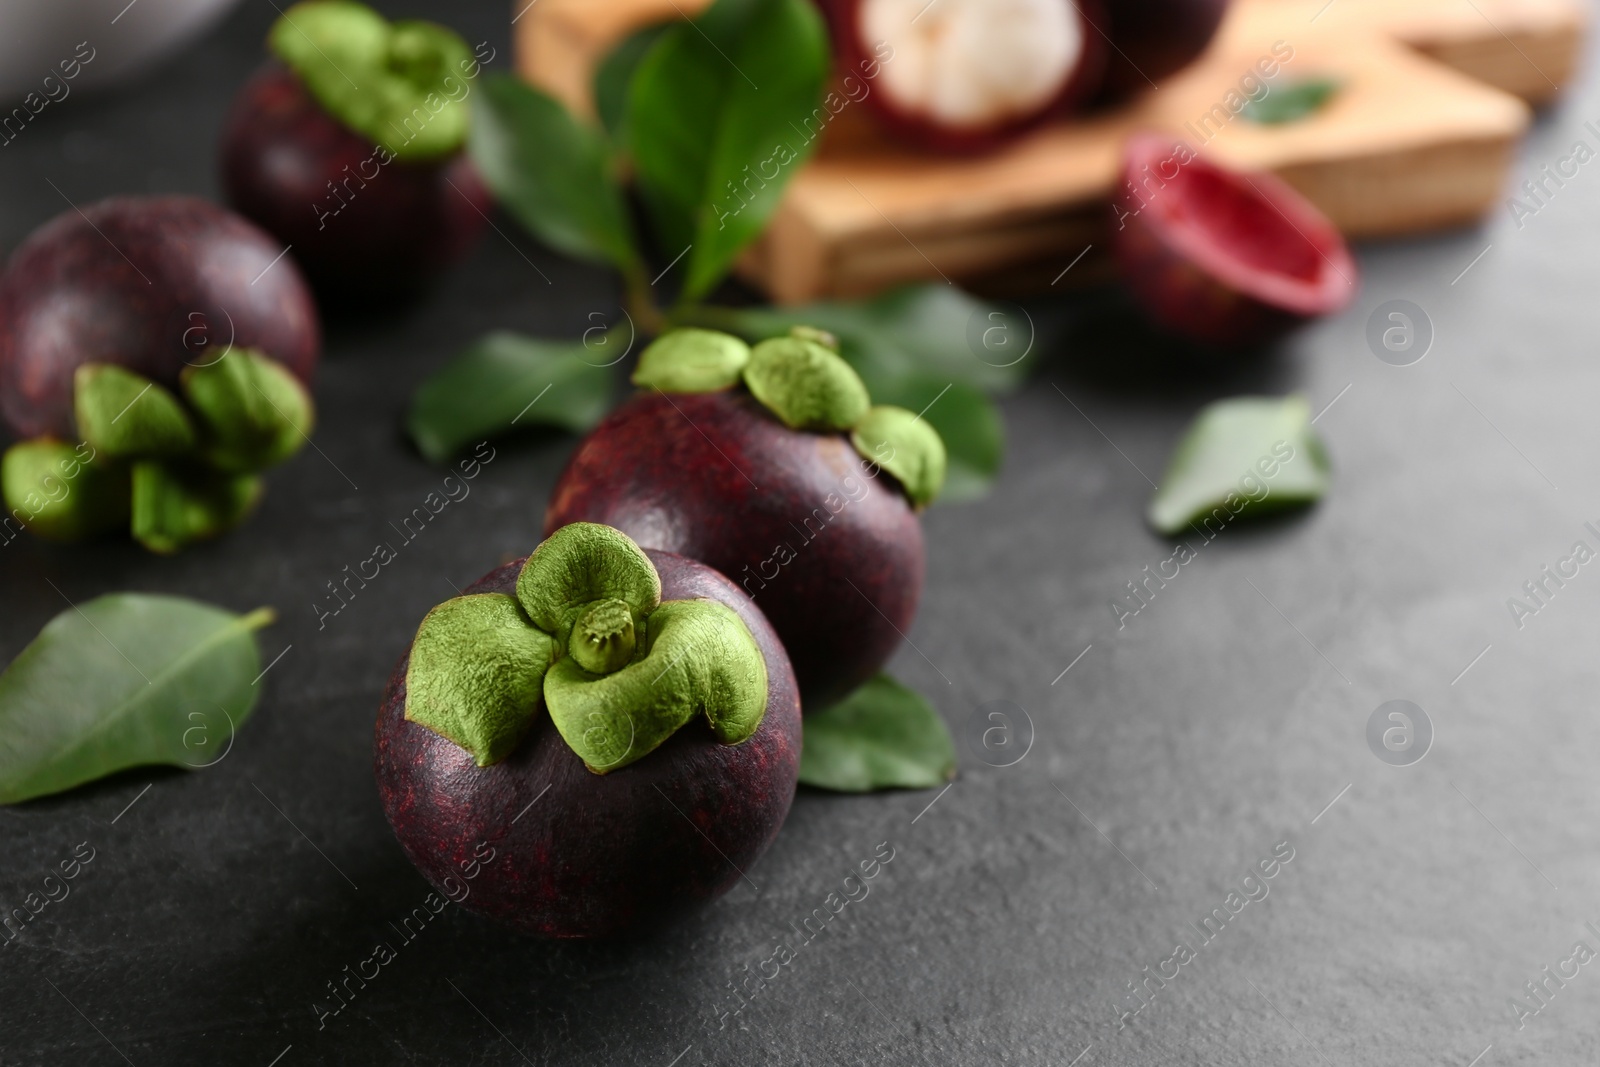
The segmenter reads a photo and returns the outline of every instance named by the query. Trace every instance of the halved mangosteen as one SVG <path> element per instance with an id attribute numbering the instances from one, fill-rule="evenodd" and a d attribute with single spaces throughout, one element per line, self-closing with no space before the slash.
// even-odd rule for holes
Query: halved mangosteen
<path id="1" fill-rule="evenodd" d="M 1358 288 L 1358 269 L 1340 232 L 1318 208 L 1283 181 L 1268 173 L 1233 171 L 1199 155 L 1187 145 L 1159 135 L 1137 135 L 1126 146 L 1119 190 L 1113 201 L 1112 247 L 1126 283 L 1145 310 L 1166 331 L 1205 345 L 1221 347 L 1258 344 L 1274 338 L 1314 318 L 1340 311 L 1352 301 Z"/>

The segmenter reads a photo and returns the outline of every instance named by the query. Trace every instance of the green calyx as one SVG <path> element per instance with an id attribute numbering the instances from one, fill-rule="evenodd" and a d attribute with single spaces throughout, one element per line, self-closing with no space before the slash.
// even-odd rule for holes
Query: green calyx
<path id="1" fill-rule="evenodd" d="M 937 431 L 911 411 L 894 406 L 880 405 L 872 408 L 851 432 L 852 443 L 862 457 L 881 467 L 895 477 L 914 506 L 925 507 L 936 498 L 944 482 L 947 463 L 945 446 Z"/>
<path id="2" fill-rule="evenodd" d="M 195 542 L 215 537 L 238 524 L 254 509 L 263 491 L 260 477 L 250 474 L 233 474 L 190 463 L 141 459 L 132 466 L 131 535 L 146 548 L 159 554 L 172 554 Z"/>
<path id="3" fill-rule="evenodd" d="M 130 479 L 127 468 L 101 456 L 85 442 L 76 446 L 46 437 L 10 445 L 0 460 L 0 484 L 3 488 L 7 517 L 46 540 L 69 542 L 92 538 L 129 523 Z"/>
<path id="4" fill-rule="evenodd" d="M 251 349 L 232 349 L 210 364 L 186 367 L 180 378 L 184 396 L 205 424 L 203 456 L 218 469 L 239 472 L 260 470 L 280 463 L 292 456 L 309 438 L 315 419 L 311 397 L 300 381 L 281 364 Z"/>
<path id="5" fill-rule="evenodd" d="M 702 329 L 689 328 L 672 331 L 660 337 L 644 350 L 631 379 L 633 384 L 665 393 L 702 393 L 731 389 L 739 383 L 750 357 L 750 348 L 743 340 L 728 334 Z"/>
<path id="6" fill-rule="evenodd" d="M 870 406 L 868 391 L 857 373 L 839 354 L 813 340 L 792 336 L 766 340 L 754 347 L 743 378 L 751 393 L 790 428 L 823 431 L 848 431 L 867 413 Z"/>
<path id="7" fill-rule="evenodd" d="M 196 449 L 199 435 L 187 410 L 166 388 L 144 376 L 115 365 L 90 363 L 79 366 L 74 374 L 74 415 L 83 439 L 97 452 L 112 458 L 158 457 L 183 455 Z"/>
<path id="8" fill-rule="evenodd" d="M 848 432 L 859 456 L 893 475 L 914 507 L 923 508 L 933 501 L 942 489 L 947 469 L 947 451 L 937 431 L 917 415 L 895 406 L 872 406 L 867 388 L 853 367 L 841 356 L 838 338 L 824 330 L 796 325 L 787 336 L 765 340 L 751 349 L 737 337 L 712 330 L 689 328 L 668 331 L 645 350 L 632 379 L 636 385 L 665 393 L 715 392 L 731 388 L 741 381 L 759 402 L 792 429 L 822 432 Z"/>
<path id="9" fill-rule="evenodd" d="M 597 524 L 576 523 L 556 531 L 530 556 L 519 575 L 515 599 L 499 594 L 460 597 L 432 610 L 419 629 L 408 668 L 406 717 L 467 748 L 482 767 L 508 756 L 543 703 L 560 735 L 592 772 L 607 773 L 644 757 L 697 715 L 703 715 L 720 743 L 737 744 L 755 733 L 769 698 L 766 662 L 743 620 L 727 606 L 708 600 L 661 601 L 660 579 L 646 554 L 618 530 Z"/>
<path id="10" fill-rule="evenodd" d="M 180 376 L 181 398 L 154 380 L 117 365 L 93 363 L 80 365 L 74 373 L 73 412 L 82 441 L 76 446 L 45 437 L 12 445 L 0 465 L 0 489 L 12 520 L 49 540 L 81 540 L 122 526 L 151 551 L 169 553 L 232 528 L 252 510 L 263 491 L 258 472 L 287 459 L 307 443 L 315 420 L 313 403 L 305 387 L 283 365 L 255 350 L 231 348 L 207 364 L 187 366 Z"/>
<path id="11" fill-rule="evenodd" d="M 406 718 L 427 727 L 473 753 L 480 767 L 504 759 L 515 747 L 541 703 L 543 680 L 556 650 L 550 637 L 531 626 L 515 598 L 499 593 L 460 596 L 430 610 L 418 630 L 408 663 Z"/>
<path id="12" fill-rule="evenodd" d="M 433 23 L 410 20 L 391 23 L 368 6 L 348 0 L 306 0 L 287 9 L 272 26 L 267 46 L 298 75 L 322 108 L 348 128 L 388 151 L 396 159 L 416 161 L 435 159 L 454 153 L 465 143 L 468 127 L 467 93 L 480 67 L 466 43 L 453 31 Z"/>

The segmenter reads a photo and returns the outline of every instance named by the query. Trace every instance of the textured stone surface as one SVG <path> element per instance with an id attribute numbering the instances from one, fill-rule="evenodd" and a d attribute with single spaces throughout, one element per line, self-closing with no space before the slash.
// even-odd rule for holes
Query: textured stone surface
<path id="1" fill-rule="evenodd" d="M 112 1065 L 145 1064 L 622 1064 L 1072 1064 L 1448 1064 L 1485 1066 L 1595 1062 L 1600 973 L 1588 965 L 1520 1032 L 1507 1002 L 1600 920 L 1597 670 L 1600 570 L 1587 565 L 1518 631 L 1505 602 L 1600 524 L 1594 286 L 1600 176 L 1585 167 L 1518 229 L 1504 213 L 1480 231 L 1358 251 L 1367 285 L 1350 312 L 1290 340 L 1267 363 L 1204 381 L 1143 361 L 1150 349 L 1111 308 L 1005 406 L 1011 446 L 1006 473 L 986 503 L 930 510 L 925 603 L 892 670 L 931 697 L 959 735 L 963 774 L 944 795 L 799 796 L 784 832 L 749 876 L 713 907 L 645 944 L 599 947 L 530 942 L 449 907 L 407 941 L 394 929 L 430 892 L 388 831 L 371 774 L 373 722 L 385 678 L 425 610 L 492 566 L 534 546 L 548 491 L 574 443 L 553 436 L 505 446 L 411 542 L 395 530 L 446 477 L 411 454 L 396 428 L 410 389 L 468 338 L 495 326 L 573 337 L 617 307 L 607 275 L 494 235 L 428 299 L 389 317 L 330 323 L 317 443 L 274 474 L 260 515 L 236 533 L 167 561 L 115 543 L 88 553 L 19 540 L 0 550 L 0 653 L 9 658 L 65 603 L 115 588 L 190 593 L 239 609 L 275 603 L 284 620 L 264 634 L 264 702 L 225 760 L 204 772 L 134 772 L 65 796 L 0 810 L 0 906 L 15 908 L 86 841 L 94 858 L 0 956 L 0 1063 Z M 73 95 L 0 150 L 0 247 L 65 207 L 119 191 L 216 193 L 212 150 L 230 95 L 256 65 L 271 6 L 250 5 L 162 73 L 114 99 Z M 1311 514 L 1219 535 L 1120 632 L 1107 602 L 1173 551 L 1140 524 L 1153 479 L 1196 408 L 1218 395 L 1300 388 L 1312 399 L 1336 466 L 1333 492 Z M 1124 1032 L 1112 1007 L 1282 841 L 1295 856 Z M 1438 330 L 1432 353 L 1408 369 L 1379 363 L 1364 341 L 1367 316 L 1391 298 L 1423 306 Z M 1371 711 L 1395 697 L 1417 701 L 1438 729 L 1434 750 L 1414 767 L 1385 766 L 1364 741 Z M 1012 699 L 1032 717 L 1033 747 L 1014 767 L 988 767 L 973 754 L 973 708 Z M 1600 105 L 1593 77 L 1527 144 L 1517 180 L 1566 155 Z M 894 857 L 813 941 L 794 931 L 885 841 Z M 326 983 L 365 968 L 382 940 L 395 954 L 320 1031 L 312 1004 L 330 1004 Z M 384 540 L 397 554 L 344 608 L 320 596 Z M 471 44 L 491 34 L 504 68 L 506 8 L 488 3 L 459 16 Z M 742 1013 L 728 984 L 760 973 L 784 937 L 797 950 Z"/>

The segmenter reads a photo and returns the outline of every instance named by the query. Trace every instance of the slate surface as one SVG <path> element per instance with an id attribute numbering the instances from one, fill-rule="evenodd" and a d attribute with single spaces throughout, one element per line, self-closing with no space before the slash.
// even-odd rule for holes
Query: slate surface
<path id="1" fill-rule="evenodd" d="M 84 874 L 0 958 L 0 1063 L 11 1064 L 1031 1064 L 1425 1064 L 1594 1063 L 1600 971 L 1564 961 L 1600 914 L 1595 666 L 1600 567 L 1583 567 L 1519 630 L 1505 603 L 1600 521 L 1594 283 L 1600 178 L 1588 164 L 1518 226 L 1501 212 L 1483 230 L 1361 251 L 1366 287 L 1350 312 L 1298 336 L 1263 363 L 1221 378 L 1152 367 L 1126 318 L 1097 319 L 1005 404 L 1012 452 L 989 500 L 930 512 L 926 603 L 894 671 L 926 692 L 963 737 L 981 703 L 1007 698 L 1027 709 L 1033 743 L 1014 767 L 988 767 L 963 740 L 963 775 L 946 793 L 800 797 L 782 837 L 744 884 L 700 917 L 644 945 L 592 947 L 521 942 L 454 908 L 407 943 L 390 926 L 427 893 L 388 833 L 370 776 L 370 729 L 381 683 L 421 614 L 458 584 L 533 546 L 543 500 L 572 442 L 552 437 L 503 446 L 475 484 L 322 629 L 312 603 L 443 479 L 400 439 L 397 422 L 412 386 L 466 339 L 495 326 L 570 337 L 616 306 L 612 282 L 505 231 L 417 306 L 330 330 L 317 445 L 274 476 L 262 514 L 225 541 L 164 561 L 117 544 L 86 553 L 19 541 L 0 551 L 0 651 L 8 660 L 65 602 L 120 588 L 188 593 L 240 609 L 275 603 L 283 621 L 264 634 L 267 696 L 227 761 L 201 773 L 136 772 L 60 797 L 0 811 L 0 904 L 13 908 L 81 841 L 96 851 Z M 212 146 L 227 100 L 254 64 L 273 6 L 251 1 L 218 31 L 132 90 L 54 106 L 0 153 L 0 246 L 68 206 L 124 191 L 216 193 Z M 1334 492 L 1310 515 L 1217 537 L 1120 630 L 1109 602 L 1172 551 L 1139 521 L 1150 485 L 1194 408 L 1211 395 L 1296 389 L 1310 395 L 1338 469 Z M 885 841 L 895 856 L 878 879 L 735 1015 L 743 983 Z M 1374 359 L 1363 334 L 1375 307 L 1401 297 L 1423 306 L 1438 335 L 1426 359 L 1401 369 Z M 1438 736 L 1425 760 L 1399 769 L 1376 759 L 1364 736 L 1373 709 L 1399 697 L 1425 708 Z M 1566 154 L 1600 104 L 1592 76 L 1526 145 L 1517 180 Z M 1275 847 L 1294 858 L 1207 944 L 1194 929 Z M 313 1005 L 385 940 L 397 956 L 320 1030 Z M 1545 966 L 1579 969 L 1522 1028 L 1510 1003 Z M 507 55 L 504 6 L 485 3 L 447 17 Z M 1137 1016 L 1129 985 L 1163 969 L 1180 941 L 1196 953 Z"/>

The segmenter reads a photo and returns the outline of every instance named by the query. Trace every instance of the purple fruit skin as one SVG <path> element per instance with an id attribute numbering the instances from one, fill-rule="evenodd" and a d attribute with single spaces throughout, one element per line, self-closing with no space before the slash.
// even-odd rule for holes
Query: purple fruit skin
<path id="1" fill-rule="evenodd" d="M 641 393 L 612 413 L 581 443 L 555 487 L 546 518 L 546 532 L 581 519 L 621 528 L 641 545 L 697 559 L 729 576 L 757 601 L 787 647 L 808 713 L 840 700 L 879 671 L 910 628 L 922 586 L 926 558 L 920 522 L 891 475 L 875 477 L 844 435 L 801 432 L 786 428 L 745 392 L 673 395 Z M 782 563 L 785 545 L 795 557 Z"/>
<path id="2" fill-rule="evenodd" d="M 223 130 L 220 152 L 222 182 L 231 205 L 289 246 L 320 293 L 365 298 L 398 298 L 413 294 L 444 267 L 466 255 L 484 232 L 492 199 L 464 152 L 436 162 L 381 162 L 385 153 L 323 111 L 293 72 L 273 61 L 256 73 L 237 96 Z"/>
<path id="3" fill-rule="evenodd" d="M 122 365 L 175 390 L 186 363 L 206 363 L 208 346 L 254 347 L 264 351 L 309 384 L 320 350 L 320 326 L 311 293 L 293 261 L 276 261 L 284 247 L 239 215 L 197 197 L 114 197 L 58 216 L 35 231 L 14 252 L 0 281 L 0 415 L 19 438 L 51 435 L 75 440 L 72 400 L 73 371 L 83 363 L 98 362 Z"/>
<path id="4" fill-rule="evenodd" d="M 1112 45 L 1104 83 L 1104 96 L 1116 99 L 1147 90 L 1155 83 L 1188 65 L 1205 51 L 1220 24 L 1230 0 L 1106 0 Z"/>
<path id="5" fill-rule="evenodd" d="M 649 932 L 722 895 L 747 873 L 777 835 L 795 795 L 801 744 L 799 698 L 783 646 L 756 606 L 725 578 L 699 563 L 666 553 L 648 552 L 662 579 L 663 599 L 709 598 L 730 606 L 748 626 L 769 667 L 769 701 L 756 734 L 738 745 L 721 745 L 698 717 L 641 760 L 602 776 L 588 770 L 542 712 L 510 758 L 484 769 L 452 742 L 404 718 L 407 652 L 390 677 L 376 726 L 375 771 L 385 812 L 408 858 L 436 888 L 467 908 L 529 934 L 551 938 L 619 938 Z M 513 593 L 522 559 L 494 570 L 466 591 Z"/>

